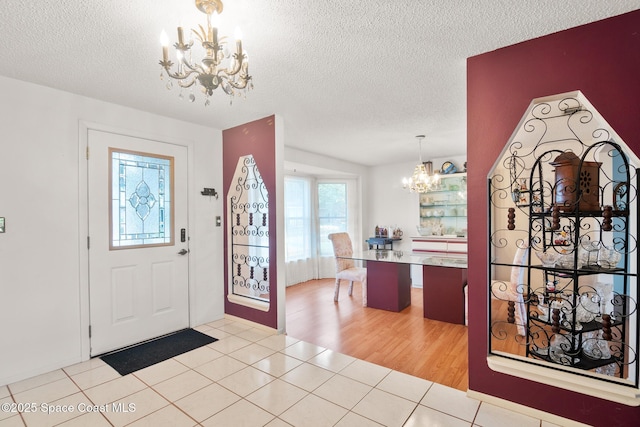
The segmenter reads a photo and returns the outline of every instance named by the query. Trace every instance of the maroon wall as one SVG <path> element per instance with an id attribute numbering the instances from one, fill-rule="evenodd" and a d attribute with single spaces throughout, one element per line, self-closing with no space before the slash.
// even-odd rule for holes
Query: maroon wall
<path id="1" fill-rule="evenodd" d="M 640 426 L 640 409 L 563 390 L 495 372 L 488 368 L 486 358 L 488 353 L 487 310 L 487 250 L 488 230 L 487 175 L 502 149 L 508 141 L 532 99 L 579 89 L 635 153 L 640 153 L 640 10 L 629 13 L 469 58 L 467 62 L 468 154 L 468 194 L 469 212 L 475 213 L 469 220 L 469 384 L 471 389 L 592 425 L 625 426 Z"/>
<path id="2" fill-rule="evenodd" d="M 277 259 L 276 236 L 276 169 L 275 157 L 276 149 L 276 143 L 275 116 L 270 116 L 265 118 L 229 129 L 223 131 L 223 185 L 225 218 L 224 251 L 225 303 L 225 313 L 242 318 L 277 329 Z M 269 228 L 269 247 L 270 269 L 269 273 L 270 289 L 270 309 L 266 312 L 229 302 L 226 296 L 228 292 L 228 246 L 226 228 L 229 218 L 226 218 L 227 208 L 227 196 L 233 177 L 239 157 L 249 154 L 253 155 L 268 192 L 269 204 L 268 224 Z"/>

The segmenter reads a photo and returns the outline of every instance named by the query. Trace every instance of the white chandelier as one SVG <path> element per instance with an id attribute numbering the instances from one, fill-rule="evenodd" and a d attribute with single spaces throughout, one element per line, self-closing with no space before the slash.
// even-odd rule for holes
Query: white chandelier
<path id="1" fill-rule="evenodd" d="M 415 137 L 418 139 L 419 147 L 419 162 L 415 167 L 412 176 L 409 178 L 403 178 L 402 182 L 404 189 L 407 189 L 411 192 L 424 193 L 438 189 L 440 185 L 440 178 L 438 174 L 433 174 L 433 165 L 431 161 L 423 162 L 422 157 L 421 145 L 422 141 L 425 137 L 424 135 L 419 135 Z"/>
<path id="2" fill-rule="evenodd" d="M 174 45 L 176 52 L 177 70 L 172 69 L 175 64 L 168 58 L 168 51 L 169 41 L 165 31 L 162 31 L 161 39 L 163 58 L 160 63 L 167 76 L 176 80 L 181 88 L 191 88 L 197 83 L 201 86 L 201 90 L 205 95 L 205 106 L 210 104 L 209 98 L 219 86 L 230 97 L 244 93 L 253 87 L 251 77 L 248 73 L 248 60 L 247 53 L 243 50 L 240 31 L 236 29 L 235 53 L 230 53 L 225 46 L 226 37 L 218 35 L 218 28 L 217 19 L 223 8 L 222 0 L 195 0 L 196 7 L 207 16 L 206 28 L 199 24 L 199 29 L 190 30 L 198 39 L 204 51 L 204 57 L 198 62 L 193 60 L 193 41 L 190 34 L 186 40 L 182 26 L 177 28 L 178 41 Z M 196 101 L 192 90 L 188 97 L 191 102 Z M 172 88 L 172 79 L 167 85 L 167 90 Z M 179 97 L 183 97 L 181 89 Z"/>

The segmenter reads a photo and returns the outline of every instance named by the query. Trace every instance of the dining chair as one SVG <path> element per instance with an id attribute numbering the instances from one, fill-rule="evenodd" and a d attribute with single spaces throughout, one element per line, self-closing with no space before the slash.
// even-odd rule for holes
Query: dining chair
<path id="1" fill-rule="evenodd" d="M 328 237 L 332 242 L 336 265 L 336 278 L 334 294 L 334 301 L 338 301 L 339 297 L 340 285 L 341 280 L 346 280 L 350 282 L 348 290 L 350 297 L 352 294 L 354 281 L 361 282 L 362 286 L 363 307 L 367 305 L 367 268 L 356 267 L 353 259 L 339 257 L 349 257 L 353 255 L 353 248 L 351 240 L 348 233 L 344 232 L 328 234 Z"/>

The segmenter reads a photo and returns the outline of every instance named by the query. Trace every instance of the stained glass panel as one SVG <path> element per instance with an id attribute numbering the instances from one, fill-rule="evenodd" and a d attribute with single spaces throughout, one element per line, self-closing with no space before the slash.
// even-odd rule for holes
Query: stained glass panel
<path id="1" fill-rule="evenodd" d="M 110 194 L 111 216 L 111 249 L 117 249 L 131 247 L 167 245 L 173 244 L 172 194 L 173 190 L 173 158 L 150 154 L 110 149 L 110 176 L 111 188 Z"/>

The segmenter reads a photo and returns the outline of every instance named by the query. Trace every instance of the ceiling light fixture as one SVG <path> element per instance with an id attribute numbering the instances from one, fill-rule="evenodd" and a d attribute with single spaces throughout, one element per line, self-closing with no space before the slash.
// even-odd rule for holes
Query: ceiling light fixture
<path id="1" fill-rule="evenodd" d="M 207 16 L 206 28 L 199 24 L 199 29 L 190 30 L 196 36 L 204 51 L 204 56 L 200 62 L 193 62 L 193 42 L 190 33 L 186 39 L 182 26 L 177 27 L 178 41 L 173 45 L 176 50 L 177 70 L 173 70 L 174 63 L 168 58 L 168 50 L 169 42 L 166 32 L 162 31 L 161 39 L 163 59 L 159 62 L 169 78 L 176 80 L 181 88 L 191 88 L 198 82 L 205 96 L 205 106 L 210 104 L 209 98 L 219 86 L 230 97 L 245 93 L 254 86 L 248 73 L 248 60 L 247 53 L 243 50 L 240 31 L 236 28 L 235 41 L 235 53 L 230 53 L 225 46 L 226 37 L 218 35 L 218 17 L 224 8 L 221 0 L 195 0 L 196 7 Z M 195 96 L 192 91 L 188 98 L 191 102 L 195 101 Z M 171 89 L 173 85 L 171 79 L 167 85 L 167 89 Z M 179 97 L 183 97 L 181 89 Z M 164 73 L 160 73 L 161 80 Z"/>
<path id="2" fill-rule="evenodd" d="M 440 178 L 438 174 L 433 174 L 433 165 L 431 161 L 423 162 L 422 159 L 422 152 L 421 147 L 422 141 L 425 137 L 425 135 L 417 135 L 419 146 L 419 162 L 414 169 L 412 176 L 409 178 L 403 178 L 402 182 L 404 189 L 408 189 L 410 192 L 425 193 L 439 188 L 440 182 Z"/>

